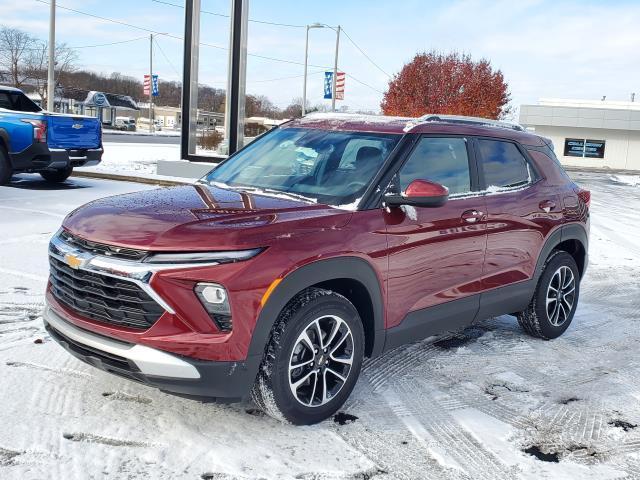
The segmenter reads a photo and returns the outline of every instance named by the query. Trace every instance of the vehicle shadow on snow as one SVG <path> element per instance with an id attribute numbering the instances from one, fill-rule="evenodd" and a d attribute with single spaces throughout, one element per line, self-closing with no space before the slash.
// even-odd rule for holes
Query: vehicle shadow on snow
<path id="1" fill-rule="evenodd" d="M 21 175 L 17 175 L 13 177 L 9 184 L 5 185 L 6 187 L 42 191 L 50 191 L 71 190 L 87 188 L 87 186 L 74 182 L 71 178 L 62 183 L 51 183 L 46 181 L 36 174 L 23 174 Z"/>

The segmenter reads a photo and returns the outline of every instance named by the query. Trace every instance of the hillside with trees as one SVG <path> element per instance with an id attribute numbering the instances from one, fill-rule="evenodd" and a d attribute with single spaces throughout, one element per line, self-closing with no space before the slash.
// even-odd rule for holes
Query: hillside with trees
<path id="1" fill-rule="evenodd" d="M 0 26 L 0 83 L 20 88 L 27 92 L 39 94 L 42 104 L 46 104 L 47 80 L 48 43 L 19 29 Z M 147 97 L 143 95 L 143 83 L 140 79 L 117 72 L 106 74 L 80 69 L 78 55 L 73 49 L 65 44 L 56 44 L 55 57 L 55 69 L 56 87 L 61 93 L 79 91 L 99 91 L 112 94 L 129 96 L 137 102 L 147 102 Z M 266 96 L 246 94 L 246 113 L 247 117 L 262 116 L 279 119 L 297 117 L 301 116 L 301 99 L 293 99 L 290 105 L 282 109 L 273 104 Z M 198 107 L 203 110 L 213 112 L 224 112 L 225 104 L 225 90 L 201 84 L 198 91 Z M 153 100 L 156 105 L 177 107 L 181 106 L 181 82 L 159 80 L 159 95 Z M 307 112 L 319 109 L 307 106 Z"/>

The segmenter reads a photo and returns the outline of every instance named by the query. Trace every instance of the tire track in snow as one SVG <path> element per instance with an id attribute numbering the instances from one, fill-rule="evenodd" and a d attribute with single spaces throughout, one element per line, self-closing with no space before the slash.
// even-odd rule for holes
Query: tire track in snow
<path id="1" fill-rule="evenodd" d="M 11 367 L 32 369 L 38 371 L 54 373 L 65 377 L 70 376 L 78 378 L 89 379 L 93 378 L 93 375 L 86 372 L 83 372 L 73 369 L 50 367 L 29 362 L 15 361 L 8 361 L 4 363 Z"/>
<path id="2" fill-rule="evenodd" d="M 514 471 L 504 464 L 463 428 L 458 423 L 450 414 L 440 406 L 437 400 L 432 394 L 427 392 L 433 391 L 431 385 L 427 385 L 424 380 L 417 378 L 412 382 L 404 382 L 398 385 L 394 392 L 400 402 L 406 405 L 412 416 L 431 436 L 438 446 L 449 458 L 454 460 L 466 473 L 474 478 L 490 480 L 515 478 Z"/>
<path id="3" fill-rule="evenodd" d="M 420 478 L 462 480 L 469 478 L 461 472 L 442 465 L 429 453 L 420 438 L 413 435 L 399 417 L 403 412 L 392 408 L 391 413 L 384 398 L 375 392 L 374 388 L 364 376 L 357 385 L 357 390 L 345 407 L 349 411 L 355 411 L 359 418 L 356 422 L 340 427 L 333 427 L 335 431 L 346 443 L 366 457 L 385 473 L 379 476 L 386 479 L 413 480 Z"/>

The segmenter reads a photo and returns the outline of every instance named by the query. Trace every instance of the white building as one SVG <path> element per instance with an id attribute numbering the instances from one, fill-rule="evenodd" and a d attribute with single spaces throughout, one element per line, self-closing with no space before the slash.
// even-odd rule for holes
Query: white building
<path id="1" fill-rule="evenodd" d="M 553 141 L 556 154 L 563 165 L 585 167 L 606 167 L 616 169 L 640 170 L 640 103 L 630 102 L 554 99 L 541 99 L 537 105 L 521 105 L 519 123 L 538 134 L 549 138 Z"/>

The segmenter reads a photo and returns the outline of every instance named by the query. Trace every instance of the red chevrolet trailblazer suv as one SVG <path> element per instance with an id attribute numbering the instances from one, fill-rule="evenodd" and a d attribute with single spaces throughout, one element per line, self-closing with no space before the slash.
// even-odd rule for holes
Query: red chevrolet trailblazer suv
<path id="1" fill-rule="evenodd" d="M 297 424 L 317 423 L 336 412 L 351 393 L 365 357 L 372 358 L 398 346 L 502 314 L 514 315 L 527 333 L 547 340 L 560 336 L 570 325 L 578 303 L 579 287 L 587 265 L 590 193 L 574 184 L 560 166 L 549 141 L 511 124 L 466 117 L 430 116 L 414 119 L 369 116 L 317 115 L 291 121 L 267 133 L 221 163 L 198 183 L 106 198 L 88 204 L 70 213 L 50 244 L 50 276 L 44 320 L 50 335 L 71 353 L 97 368 L 180 395 L 231 400 L 251 396 L 271 416 Z"/>

